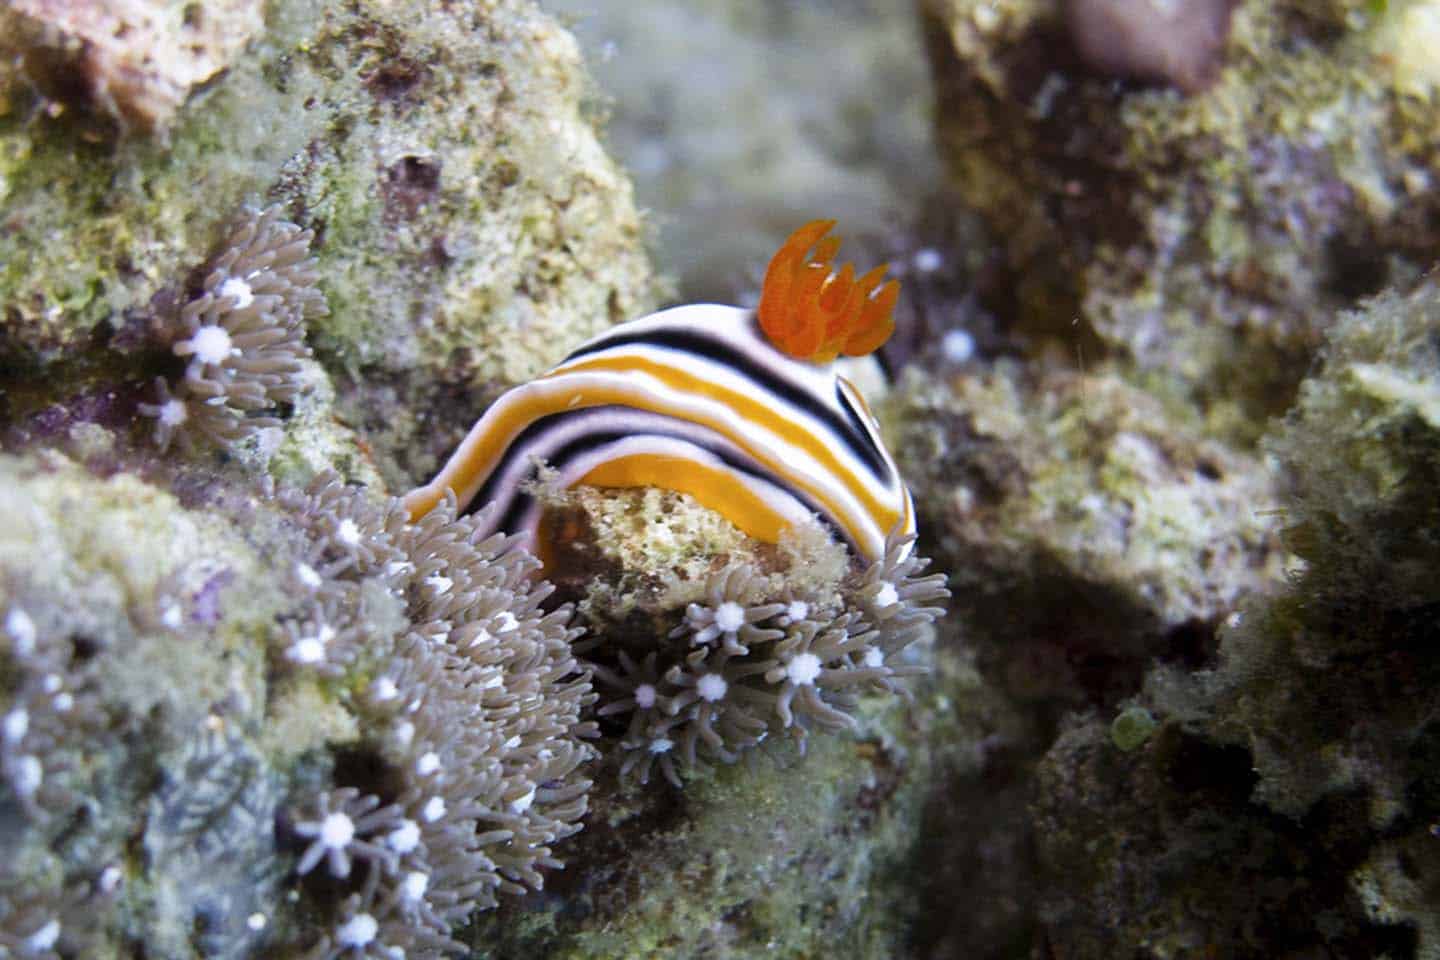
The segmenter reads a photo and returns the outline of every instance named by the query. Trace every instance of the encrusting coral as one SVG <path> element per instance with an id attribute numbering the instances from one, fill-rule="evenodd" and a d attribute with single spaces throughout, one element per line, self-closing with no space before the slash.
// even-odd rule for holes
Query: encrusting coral
<path id="1" fill-rule="evenodd" d="M 408 525 L 398 504 L 322 474 L 304 490 L 267 496 L 260 526 L 271 525 L 276 562 L 291 582 L 287 588 L 234 605 L 220 594 L 232 573 L 212 566 L 194 589 L 180 573 L 160 574 L 125 628 L 98 627 L 105 610 L 61 608 L 47 590 L 0 578 L 0 809 L 15 811 L 16 828 L 4 841 L 18 874 L 0 877 L 0 956 L 89 956 L 92 945 L 142 929 L 159 950 L 203 949 L 206 956 L 241 957 L 268 949 L 321 956 L 434 957 L 462 950 L 450 933 L 474 911 L 495 905 L 497 895 L 539 888 L 559 842 L 579 829 L 591 783 L 578 770 L 593 754 L 590 679 L 571 652 L 570 609 L 542 610 L 551 589 L 530 577 L 537 561 L 513 550 L 513 538 L 476 535 L 477 518 L 457 518 L 448 502 L 419 525 Z M 231 661 L 219 689 L 207 688 L 200 716 L 173 713 L 175 680 L 154 694 L 164 706 L 152 711 L 137 700 L 132 650 L 172 640 L 203 649 L 205 661 Z M 342 722 L 284 757 L 255 737 L 261 693 L 279 713 L 291 702 Z M 268 657 L 214 656 L 215 625 L 258 604 L 245 629 L 269 639 Z M 123 741 L 143 722 L 163 730 L 156 761 L 136 763 Z M 122 837 L 142 837 L 146 860 L 158 874 L 132 870 L 122 855 Z M 26 516 L 43 516 L 22 480 L 13 493 Z M 118 884 L 125 908 L 99 910 Z M 102 504 L 95 519 L 104 529 L 111 521 Z M 138 884 L 131 897 L 121 878 Z"/>
<path id="2" fill-rule="evenodd" d="M 98 741 L 100 715 L 89 694 L 96 667 L 90 662 L 95 651 L 81 650 L 58 627 L 54 616 L 24 589 L 5 589 L 11 597 L 29 596 L 25 605 L 12 601 L 0 620 L 0 776 L 0 808 L 16 812 L 15 829 L 27 828 L 48 837 L 62 836 L 69 818 L 87 803 L 79 783 L 85 776 L 83 750 Z M 95 923 L 107 913 L 101 908 L 114 890 L 117 875 L 111 867 L 84 874 L 47 877 L 45 883 L 17 889 L 8 871 L 0 872 L 0 957 L 53 958 L 72 955 L 89 945 Z"/>
<path id="3" fill-rule="evenodd" d="M 174 355 L 186 361 L 184 376 L 173 386 L 161 378 L 155 382 L 156 402 L 139 405 L 142 414 L 155 419 L 156 441 L 163 450 L 176 438 L 202 437 L 221 445 L 237 442 L 263 428 L 277 426 L 276 406 L 294 401 L 303 389 L 304 361 L 311 356 L 305 341 L 305 322 L 329 313 L 308 248 L 314 233 L 281 219 L 278 207 L 246 211 L 217 256 L 208 264 L 201 291 L 182 307 L 165 334 Z"/>
<path id="4" fill-rule="evenodd" d="M 882 558 L 846 573 L 838 583 L 803 586 L 783 576 L 762 576 L 749 563 L 731 562 L 713 574 L 705 586 L 706 603 L 689 603 L 682 623 L 661 640 L 627 649 L 588 642 L 583 648 L 607 701 L 598 710 L 600 718 L 629 716 L 620 738 L 619 776 L 646 783 L 655 765 L 672 784 L 681 786 L 681 772 L 707 767 L 711 762 L 731 763 L 775 734 L 793 739 L 803 753 L 811 728 L 834 730 L 850 727 L 860 691 L 902 692 L 896 680 L 918 669 L 904 662 L 903 652 L 943 610 L 937 605 L 948 595 L 943 574 L 920 575 L 928 562 L 913 555 L 913 537 L 890 536 Z"/>
<path id="5" fill-rule="evenodd" d="M 362 722 L 362 747 L 383 774 L 322 789 L 293 807 L 291 832 L 302 847 L 295 871 L 301 888 L 334 918 L 313 950 L 316 957 L 387 956 L 396 948 L 422 955 L 460 948 L 449 932 L 475 909 L 494 906 L 496 893 L 542 887 L 541 867 L 559 867 L 552 844 L 579 830 L 590 782 L 575 773 L 594 751 L 583 740 L 595 732 L 580 714 L 593 701 L 589 678 L 571 652 L 570 608 L 541 609 L 552 588 L 530 578 L 538 562 L 514 548 L 514 537 L 481 533 L 484 517 L 457 517 L 451 500 L 416 524 L 408 525 L 398 499 L 377 502 L 323 474 L 304 491 L 284 498 L 300 517 L 314 546 L 304 566 L 320 583 L 283 630 L 279 664 L 345 680 L 368 674 L 352 698 Z M 365 597 L 378 590 L 404 608 L 406 629 L 396 638 L 367 625 Z M 336 888 L 349 896 L 334 904 Z"/>

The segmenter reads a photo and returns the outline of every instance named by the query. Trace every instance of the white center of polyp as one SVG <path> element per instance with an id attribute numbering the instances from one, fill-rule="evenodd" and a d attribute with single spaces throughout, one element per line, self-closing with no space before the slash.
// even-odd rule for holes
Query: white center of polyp
<path id="1" fill-rule="evenodd" d="M 168 427 L 178 427 L 188 419 L 188 411 L 184 401 L 177 399 L 170 399 L 161 406 L 158 416 L 159 422 Z"/>
<path id="2" fill-rule="evenodd" d="M 402 820 L 399 826 L 386 837 L 386 845 L 398 853 L 406 854 L 412 851 L 418 846 L 420 839 L 419 826 L 413 820 Z"/>
<path id="3" fill-rule="evenodd" d="M 944 256 L 938 249 L 931 247 L 924 247 L 914 253 L 912 262 L 916 270 L 921 273 L 932 273 L 940 269 L 944 264 Z"/>
<path id="4" fill-rule="evenodd" d="M 328 814 L 322 823 L 319 835 L 320 842 L 327 848 L 334 849 L 340 849 L 346 847 L 354 838 L 354 824 L 350 817 L 340 812 Z"/>
<path id="5" fill-rule="evenodd" d="M 325 659 L 325 645 L 319 637 L 302 637 L 288 651 L 289 658 L 297 663 L 308 664 L 314 664 L 319 663 Z"/>
<path id="6" fill-rule="evenodd" d="M 976 346 L 973 336 L 967 332 L 958 328 L 947 331 L 942 337 L 940 343 L 941 352 L 948 362 L 958 365 L 968 362 L 974 355 Z"/>
<path id="7" fill-rule="evenodd" d="M 789 680 L 797 685 L 812 685 L 821 672 L 822 666 L 821 660 L 816 654 L 809 652 L 803 652 L 791 658 L 786 665 L 786 675 Z"/>
<path id="8" fill-rule="evenodd" d="M 885 581 L 876 594 L 874 600 L 875 605 L 882 608 L 892 606 L 899 602 L 898 592 L 893 584 Z"/>
<path id="9" fill-rule="evenodd" d="M 339 524 L 336 535 L 338 540 L 349 546 L 357 545 L 362 537 L 359 527 L 352 518 L 346 517 Z"/>
<path id="10" fill-rule="evenodd" d="M 229 358 L 232 352 L 232 341 L 228 332 L 222 327 L 215 325 L 207 325 L 199 328 L 190 341 L 190 348 L 194 355 L 202 364 L 219 365 Z"/>
<path id="11" fill-rule="evenodd" d="M 422 816 L 426 821 L 432 823 L 443 817 L 446 813 L 446 805 L 444 799 L 439 796 L 434 796 L 427 801 L 422 810 Z"/>
<path id="12" fill-rule="evenodd" d="M 25 736 L 29 727 L 29 714 L 25 709 L 17 707 L 11 710 L 0 723 L 0 732 L 6 742 L 14 744 L 22 740 Z"/>
<path id="13" fill-rule="evenodd" d="M 635 689 L 634 698 L 637 706 L 643 709 L 650 709 L 655 705 L 657 694 L 656 688 L 651 684 L 645 683 L 640 685 Z"/>
<path id="14" fill-rule="evenodd" d="M 36 629 L 32 619 L 21 609 L 15 608 L 8 612 L 5 621 L 5 629 L 13 641 L 15 654 L 22 656 L 28 656 L 33 651 L 36 638 Z"/>
<path id="15" fill-rule="evenodd" d="M 339 945 L 346 948 L 363 948 L 373 942 L 378 932 L 378 923 L 370 914 L 362 913 L 353 917 L 340 926 L 336 931 L 336 939 Z"/>
<path id="16" fill-rule="evenodd" d="M 728 633 L 732 633 L 739 630 L 745 623 L 745 610 L 740 604 L 733 601 L 727 601 L 720 604 L 715 613 L 714 624 L 721 630 Z"/>
<path id="17" fill-rule="evenodd" d="M 697 693 L 703 700 L 714 703 L 724 697 L 728 686 L 723 677 L 717 673 L 708 673 L 699 677 L 696 684 Z"/>
<path id="18" fill-rule="evenodd" d="M 234 309 L 243 309 L 249 306 L 254 300 L 252 288 L 247 282 L 239 277 L 231 276 L 219 287 L 218 294 L 222 297 L 231 297 L 235 302 Z"/>
<path id="19" fill-rule="evenodd" d="M 401 884 L 402 897 L 407 901 L 412 903 L 417 902 L 423 897 L 428 887 L 428 877 L 425 873 L 418 871 L 411 871 L 405 877 Z"/>
<path id="20" fill-rule="evenodd" d="M 312 590 L 318 589 L 322 584 L 322 580 L 318 572 L 312 567 L 303 562 L 297 564 L 295 570 L 296 579 L 306 588 Z"/>

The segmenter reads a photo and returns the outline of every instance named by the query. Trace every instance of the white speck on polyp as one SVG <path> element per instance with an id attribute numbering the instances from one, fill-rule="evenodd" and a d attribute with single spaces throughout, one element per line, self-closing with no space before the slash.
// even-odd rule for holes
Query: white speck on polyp
<path id="1" fill-rule="evenodd" d="M 234 309 L 243 309 L 253 303 L 254 297 L 252 287 L 241 278 L 232 276 L 222 283 L 217 292 L 222 297 L 228 297 L 234 299 Z"/>
<path id="2" fill-rule="evenodd" d="M 719 673 L 708 673 L 701 676 L 696 683 L 696 689 L 699 696 L 707 702 L 715 702 L 723 698 L 728 688 L 728 684 Z"/>
<path id="3" fill-rule="evenodd" d="M 217 325 L 207 325 L 199 328 L 189 342 L 189 350 L 202 364 L 219 365 L 231 356 L 234 350 L 233 343 L 228 331 Z"/>

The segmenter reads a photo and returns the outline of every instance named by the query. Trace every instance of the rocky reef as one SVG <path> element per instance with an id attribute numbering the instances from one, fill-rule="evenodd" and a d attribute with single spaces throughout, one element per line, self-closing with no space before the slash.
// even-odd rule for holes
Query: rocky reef
<path id="1" fill-rule="evenodd" d="M 1042 914 L 1072 956 L 1107 956 L 1164 941 L 1170 954 L 1282 955 L 1318 949 L 1359 956 L 1429 956 L 1436 950 L 1433 758 L 1436 665 L 1433 658 L 1440 520 L 1431 488 L 1440 459 L 1433 404 L 1440 381 L 1440 300 L 1429 282 L 1409 294 L 1387 294 L 1336 320 L 1318 370 L 1301 384 L 1297 406 L 1266 438 L 1266 447 L 1288 468 L 1283 537 L 1298 559 L 1285 589 L 1245 604 L 1224 625 L 1214 666 L 1190 675 L 1169 667 L 1151 671 L 1136 699 L 1108 725 L 1101 716 L 1068 725 L 1040 765 L 1035 802 Z M 1126 733 L 1126 717 L 1144 716 L 1149 735 Z M 1123 927 L 1094 917 L 1125 916 Z"/>
<path id="2" fill-rule="evenodd" d="M 0 957 L 858 957 L 1426 957 L 1440 955 L 1436 613 L 1440 608 L 1440 189 L 1440 6 L 1432 1 L 863 0 L 705 4 L 369 3 L 14 0 L 0 24 Z M 667 293 L 753 303 L 764 256 L 798 221 L 837 214 L 855 243 L 891 262 L 905 292 L 881 360 L 851 366 L 913 491 L 921 538 L 863 563 L 815 525 L 760 543 L 684 495 L 655 489 L 537 488 L 557 537 L 543 565 L 448 502 L 415 523 L 395 497 L 431 475 L 486 404 L 605 327 L 649 312 Z"/>
<path id="3" fill-rule="evenodd" d="M 1144 372 L 1153 389 L 1174 395 L 1241 440 L 1256 438 L 1267 418 L 1284 412 L 1334 312 L 1430 267 L 1436 245 L 1434 175 L 1433 53 L 1419 53 L 1434 11 L 1430 3 L 1284 2 L 1265 4 L 1211 0 L 1175 6 L 1116 0 L 937 0 L 923 4 L 936 81 L 938 131 L 956 190 L 986 217 L 1001 239 L 1016 323 L 1028 336 L 1068 340 L 1075 322 L 1096 353 L 1115 354 Z"/>

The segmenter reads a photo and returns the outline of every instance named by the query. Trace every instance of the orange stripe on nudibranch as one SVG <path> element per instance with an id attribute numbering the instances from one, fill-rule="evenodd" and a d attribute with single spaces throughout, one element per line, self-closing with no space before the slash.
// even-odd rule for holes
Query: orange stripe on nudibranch
<path id="1" fill-rule="evenodd" d="M 675 457 L 654 455 L 632 455 L 614 459 L 588 472 L 577 483 L 601 487 L 626 488 L 651 486 L 689 495 L 701 505 L 726 517 L 745 534 L 765 542 L 776 543 L 790 523 L 726 472 Z"/>
<path id="2" fill-rule="evenodd" d="M 542 378 L 589 371 L 614 373 L 621 376 L 632 371 L 645 373 L 675 391 L 717 401 L 735 414 L 736 427 L 721 421 L 685 416 L 677 412 L 653 404 L 651 408 L 700 423 L 727 435 L 759 460 L 778 470 L 784 470 L 783 461 L 759 445 L 747 441 L 738 425 L 748 423 L 761 427 L 815 459 L 829 475 L 840 481 L 881 529 L 887 529 L 898 519 L 898 513 L 879 502 L 865 482 L 842 464 L 832 449 L 813 433 L 779 416 L 762 402 L 686 372 L 636 357 L 582 361 Z M 828 500 L 816 484 L 791 480 L 824 503 Z"/>
<path id="3" fill-rule="evenodd" d="M 840 355 L 863 356 L 881 347 L 894 330 L 893 311 L 899 295 L 899 281 L 892 279 L 884 283 L 885 265 L 878 266 L 857 279 L 853 265 L 846 263 L 837 271 L 832 268 L 841 240 L 826 236 L 835 224 L 835 220 L 817 220 L 800 227 L 786 240 L 767 267 L 757 314 L 762 330 L 776 348 L 796 359 L 826 364 Z"/>
<path id="4" fill-rule="evenodd" d="M 459 502 L 468 503 L 522 429 L 550 414 L 605 405 L 630 406 L 665 414 L 726 434 L 755 458 L 780 473 L 787 474 L 785 461 L 735 429 L 733 423 L 668 407 L 646 388 L 640 376 L 632 381 L 623 375 L 650 364 L 630 357 L 618 364 L 601 359 L 574 365 L 539 378 L 506 394 L 487 417 L 490 422 L 481 442 L 467 452 L 463 463 L 444 485 L 455 489 Z M 863 484 L 856 490 L 828 447 L 803 430 L 777 418 L 771 418 L 774 431 L 823 463 L 831 474 L 847 486 L 880 531 L 888 530 L 900 516 L 879 502 Z M 673 388 L 688 387 L 688 392 L 716 399 L 735 412 L 737 419 L 768 417 L 768 411 L 757 402 L 714 384 L 693 381 L 685 373 L 656 368 L 655 377 Z M 866 541 L 849 514 L 810 478 L 792 475 L 789 482 L 811 494 L 857 543 Z M 413 520 L 429 511 L 445 493 L 431 486 L 414 491 L 403 501 Z M 575 375 L 612 375 L 609 383 L 591 382 L 579 387 L 568 385 Z M 731 521 L 744 530 L 747 522 L 743 517 L 731 516 Z M 670 482 L 663 487 L 676 489 Z"/>

